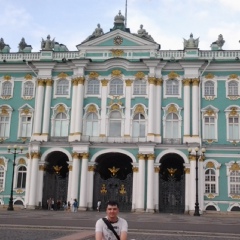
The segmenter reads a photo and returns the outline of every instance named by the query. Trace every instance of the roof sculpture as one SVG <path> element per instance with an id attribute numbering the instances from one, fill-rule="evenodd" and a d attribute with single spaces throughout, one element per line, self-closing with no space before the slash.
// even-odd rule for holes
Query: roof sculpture
<path id="1" fill-rule="evenodd" d="M 199 40 L 199 38 L 195 39 L 194 40 L 193 35 L 191 32 L 190 37 L 188 40 L 184 39 L 184 49 L 187 48 L 198 48 Z"/>

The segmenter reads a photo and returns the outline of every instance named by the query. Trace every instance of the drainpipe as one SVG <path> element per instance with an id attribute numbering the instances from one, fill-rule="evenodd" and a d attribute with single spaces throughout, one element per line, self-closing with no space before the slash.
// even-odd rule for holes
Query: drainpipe
<path id="1" fill-rule="evenodd" d="M 38 76 L 36 72 L 34 70 L 29 64 L 28 61 L 24 60 L 22 61 L 26 63 L 26 64 L 31 70 L 35 75 L 37 77 Z"/>

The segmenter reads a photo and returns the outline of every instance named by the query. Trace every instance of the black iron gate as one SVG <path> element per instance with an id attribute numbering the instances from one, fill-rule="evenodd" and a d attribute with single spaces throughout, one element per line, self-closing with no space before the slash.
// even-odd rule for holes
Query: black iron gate
<path id="1" fill-rule="evenodd" d="M 169 174 L 168 178 L 164 179 L 163 175 L 160 175 L 159 188 L 159 210 L 160 212 L 169 213 L 184 213 L 185 203 L 185 178 L 183 174 L 178 180 L 174 175 Z"/>
<path id="2" fill-rule="evenodd" d="M 109 200 L 113 200 L 118 202 L 119 204 L 120 211 L 131 211 L 132 207 L 132 190 L 133 174 L 129 173 L 125 179 L 123 180 L 120 179 L 115 176 L 113 176 L 105 180 L 101 178 L 101 175 L 97 172 L 95 172 L 94 181 L 93 207 L 95 210 L 97 207 L 97 201 L 100 200 L 101 202 L 101 209 L 105 210 L 106 209 L 106 205 Z"/>
<path id="3" fill-rule="evenodd" d="M 58 200 L 59 201 L 62 203 L 67 200 L 68 180 L 68 172 L 65 177 L 52 173 L 46 172 L 45 174 L 44 181 L 43 194 L 42 207 L 45 209 L 47 209 L 47 201 L 49 198 L 53 198 L 56 206 Z"/>

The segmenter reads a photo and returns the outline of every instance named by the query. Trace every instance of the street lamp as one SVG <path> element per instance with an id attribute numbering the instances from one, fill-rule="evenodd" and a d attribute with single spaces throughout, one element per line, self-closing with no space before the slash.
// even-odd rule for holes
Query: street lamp
<path id="1" fill-rule="evenodd" d="M 193 150 L 195 150 L 196 168 L 196 196 L 195 209 L 194 216 L 200 216 L 199 210 L 199 206 L 198 191 L 198 160 L 200 156 L 204 157 L 204 153 L 206 152 L 206 149 L 204 148 L 201 149 L 201 154 L 197 153 L 199 152 L 199 148 L 197 147 Z M 191 155 L 192 149 L 190 148 L 188 149 L 189 155 Z"/>
<path id="2" fill-rule="evenodd" d="M 15 167 L 16 163 L 15 165 L 16 156 L 17 154 L 22 153 L 23 147 L 21 146 L 18 148 L 17 144 L 16 146 L 15 144 L 12 149 L 14 150 L 12 152 L 11 150 L 11 146 L 8 146 L 8 152 L 13 154 L 14 158 L 13 165 L 12 182 L 11 187 L 11 193 L 9 201 L 9 204 L 7 210 L 12 211 L 14 210 L 13 205 L 13 187 L 14 175 Z M 17 152 L 18 149 L 21 151 Z"/>

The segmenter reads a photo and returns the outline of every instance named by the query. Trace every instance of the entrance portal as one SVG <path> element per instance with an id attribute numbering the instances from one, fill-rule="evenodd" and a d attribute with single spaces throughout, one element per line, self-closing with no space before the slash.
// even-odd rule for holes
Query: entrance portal
<path id="1" fill-rule="evenodd" d="M 183 165 L 184 161 L 179 155 L 175 154 L 166 154 L 160 161 L 161 163 L 159 177 L 159 211 L 167 213 L 184 213 L 185 203 L 185 182 L 184 167 Z"/>
<path id="2" fill-rule="evenodd" d="M 59 202 L 61 207 L 63 202 L 67 200 L 68 180 L 68 172 L 69 174 L 68 165 L 68 159 L 67 155 L 62 152 L 58 151 L 56 151 L 49 154 L 46 159 L 45 168 L 44 182 L 43 191 L 42 207 L 47 210 L 47 200 L 50 198 L 54 199 L 54 205 L 55 209 L 59 208 Z"/>
<path id="3" fill-rule="evenodd" d="M 131 158 L 123 154 L 119 153 L 107 153 L 100 156 L 96 159 L 96 166 L 94 178 L 94 185 L 93 208 L 96 209 L 97 207 L 97 201 L 100 200 L 101 202 L 101 208 L 105 210 L 106 209 L 106 205 L 109 200 L 113 200 L 118 202 L 119 204 L 120 211 L 131 211 L 132 205 L 132 185 L 133 179 L 132 166 L 131 162 L 132 162 Z"/>

